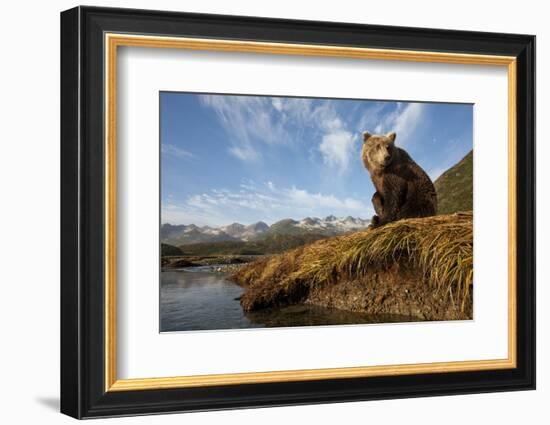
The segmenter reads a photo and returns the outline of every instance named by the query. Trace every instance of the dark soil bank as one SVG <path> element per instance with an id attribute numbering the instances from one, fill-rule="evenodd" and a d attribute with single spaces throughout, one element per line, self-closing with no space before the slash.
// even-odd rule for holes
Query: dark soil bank
<path id="1" fill-rule="evenodd" d="M 409 316 L 421 320 L 463 320 L 472 318 L 472 297 L 469 296 L 463 310 L 458 303 L 454 303 L 449 294 L 440 293 L 428 285 L 418 281 L 418 274 L 411 272 L 375 273 L 371 279 L 363 279 L 355 281 L 345 281 L 333 285 L 327 284 L 319 286 L 310 291 L 304 302 L 316 305 L 372 314 L 396 315 Z"/>

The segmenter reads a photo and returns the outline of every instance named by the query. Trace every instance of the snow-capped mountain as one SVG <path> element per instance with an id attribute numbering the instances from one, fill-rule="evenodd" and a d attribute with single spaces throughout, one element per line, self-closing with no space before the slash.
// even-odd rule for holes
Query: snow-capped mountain
<path id="1" fill-rule="evenodd" d="M 315 217 L 307 217 L 296 223 L 296 226 L 300 228 L 310 230 L 333 231 L 337 233 L 343 233 L 364 228 L 370 224 L 370 220 L 369 220 L 348 216 L 344 218 L 340 217 L 340 218 L 331 215 L 323 219 Z"/>
<path id="2" fill-rule="evenodd" d="M 246 226 L 239 223 L 234 223 L 227 226 L 220 227 L 220 230 L 231 236 L 231 237 L 246 241 L 255 238 L 260 235 L 261 235 L 269 230 L 269 226 L 265 223 L 261 221 Z"/>
<path id="3" fill-rule="evenodd" d="M 237 223 L 219 227 L 204 226 L 200 227 L 193 224 L 187 225 L 179 225 L 163 224 L 160 231 L 161 242 L 173 245 L 183 245 L 202 242 L 245 241 L 257 240 L 269 234 L 287 234 L 291 235 L 304 234 L 314 234 L 326 236 L 336 235 L 358 230 L 365 228 L 370 224 L 370 220 L 351 217 L 336 217 L 331 215 L 324 218 L 308 217 L 301 220 L 283 219 L 269 226 L 262 221 L 248 225 Z"/>

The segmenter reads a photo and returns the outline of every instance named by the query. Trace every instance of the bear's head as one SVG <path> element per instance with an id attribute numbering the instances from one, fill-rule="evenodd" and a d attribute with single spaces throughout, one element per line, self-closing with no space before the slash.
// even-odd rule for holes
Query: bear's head
<path id="1" fill-rule="evenodd" d="M 379 170 L 383 169 L 391 164 L 394 158 L 396 150 L 395 146 L 396 132 L 391 132 L 385 135 L 372 135 L 366 131 L 363 134 L 362 160 L 365 166 L 370 171 Z"/>

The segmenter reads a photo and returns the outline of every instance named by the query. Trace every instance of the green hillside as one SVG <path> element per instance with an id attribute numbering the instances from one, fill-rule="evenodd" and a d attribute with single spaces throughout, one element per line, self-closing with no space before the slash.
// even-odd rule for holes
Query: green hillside
<path id="1" fill-rule="evenodd" d="M 259 240 L 244 242 L 246 241 L 225 241 L 205 243 L 188 244 L 179 248 L 186 250 L 185 255 L 251 255 L 274 254 L 283 252 L 290 249 L 316 241 L 324 237 L 324 236 L 316 234 L 292 235 L 284 234 L 270 234 Z"/>
<path id="2" fill-rule="evenodd" d="M 469 211 L 473 210 L 473 151 L 470 151 L 462 160 L 441 175 L 434 183 L 437 192 L 438 200 L 438 214 L 449 214 L 461 211 Z"/>
<path id="3" fill-rule="evenodd" d="M 183 253 L 181 249 L 175 246 L 169 245 L 170 244 L 161 243 L 161 256 L 174 256 L 183 255 Z"/>

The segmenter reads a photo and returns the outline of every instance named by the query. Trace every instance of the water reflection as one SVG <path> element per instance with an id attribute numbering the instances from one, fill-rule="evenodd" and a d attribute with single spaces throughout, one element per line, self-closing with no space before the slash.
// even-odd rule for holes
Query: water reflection
<path id="1" fill-rule="evenodd" d="M 160 314 L 161 332 L 174 331 L 228 329 L 262 327 L 262 325 L 254 324 L 245 316 L 238 300 L 243 291 L 241 287 L 229 281 L 221 274 L 205 271 L 171 271 L 161 273 Z"/>
<path id="2" fill-rule="evenodd" d="M 160 311 L 160 332 L 199 330 L 243 329 L 247 328 L 358 324 L 375 323 L 404 322 L 414 320 L 410 317 L 398 315 L 372 315 L 327 308 L 311 305 L 296 305 L 244 313 L 238 300 L 244 289 L 228 280 L 224 274 L 212 272 L 209 268 L 161 272 Z"/>

